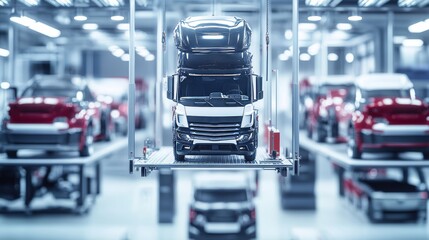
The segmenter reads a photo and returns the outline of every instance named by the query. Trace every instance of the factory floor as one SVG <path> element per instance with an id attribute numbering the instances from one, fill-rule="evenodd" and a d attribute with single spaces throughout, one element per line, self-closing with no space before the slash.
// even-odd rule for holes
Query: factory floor
<path id="1" fill-rule="evenodd" d="M 187 231 L 188 209 L 192 193 L 191 182 L 193 171 L 176 171 L 176 215 L 173 224 L 158 224 L 157 212 L 158 208 L 158 192 L 157 175 L 155 171 L 147 178 L 142 178 L 135 174 L 130 176 L 127 172 L 127 163 L 123 156 L 126 156 L 124 150 L 103 160 L 103 166 L 102 192 L 92 208 L 87 214 L 82 215 L 66 213 L 43 213 L 27 215 L 21 213 L 0 215 L 0 239 L 38 239 L 42 240 L 55 239 L 115 239 L 119 240 L 132 239 L 187 239 Z M 317 162 L 317 181 L 316 185 L 317 205 L 317 211 L 285 211 L 281 209 L 278 190 L 277 174 L 273 171 L 261 171 L 260 178 L 260 191 L 256 199 L 257 209 L 257 227 L 258 239 L 315 239 L 319 240 L 370 239 L 410 239 L 417 240 L 429 239 L 429 229 L 427 225 L 422 223 L 407 223 L 371 224 L 365 216 L 337 194 L 337 180 L 330 164 L 326 160 L 320 159 Z M 38 199 L 34 204 L 57 204 L 50 196 L 46 196 L 42 199 Z"/>

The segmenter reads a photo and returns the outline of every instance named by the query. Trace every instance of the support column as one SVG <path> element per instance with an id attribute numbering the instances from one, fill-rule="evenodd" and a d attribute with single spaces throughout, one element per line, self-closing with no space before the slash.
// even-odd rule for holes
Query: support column
<path id="1" fill-rule="evenodd" d="M 13 24 L 9 24 L 8 35 L 8 41 L 9 55 L 8 60 L 9 58 L 8 65 L 8 75 L 7 79 L 11 84 L 16 85 L 15 78 L 15 71 L 14 73 L 15 67 L 15 61 L 16 51 L 15 44 L 16 36 L 16 32 L 14 28 Z"/>
<path id="2" fill-rule="evenodd" d="M 163 94 L 162 90 L 164 75 L 164 45 L 163 41 L 165 41 L 164 31 L 165 19 L 165 0 L 160 0 L 157 11 L 157 35 L 156 39 L 157 43 L 157 58 L 156 62 L 157 64 L 156 70 L 155 97 L 155 124 L 154 133 L 155 147 L 158 148 L 163 145 L 163 100 L 162 98 Z"/>
<path id="3" fill-rule="evenodd" d="M 394 60 L 393 62 L 394 56 L 394 46 L 393 39 L 394 17 L 394 13 L 391 11 L 389 11 L 388 14 L 388 23 L 386 35 L 388 36 L 386 36 L 387 44 L 386 42 L 387 50 L 387 57 L 386 61 L 387 67 L 387 73 L 393 73 L 394 71 Z"/>

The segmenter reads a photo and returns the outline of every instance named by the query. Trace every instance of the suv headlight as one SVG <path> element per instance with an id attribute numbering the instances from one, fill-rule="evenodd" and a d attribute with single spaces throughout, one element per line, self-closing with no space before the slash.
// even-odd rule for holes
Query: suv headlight
<path id="1" fill-rule="evenodd" d="M 253 114 L 248 114 L 250 115 L 244 115 L 242 120 L 241 127 L 242 128 L 248 128 L 252 126 L 253 124 Z"/>
<path id="2" fill-rule="evenodd" d="M 176 117 L 176 122 L 179 127 L 186 127 L 187 129 L 188 125 L 188 124 L 186 116 L 183 114 L 177 114 Z"/>

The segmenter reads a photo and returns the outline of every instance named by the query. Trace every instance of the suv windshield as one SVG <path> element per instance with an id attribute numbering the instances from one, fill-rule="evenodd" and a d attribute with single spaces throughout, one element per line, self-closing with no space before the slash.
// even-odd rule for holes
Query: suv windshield
<path id="1" fill-rule="evenodd" d="M 355 90 L 355 86 L 350 84 L 335 85 L 325 84 L 319 88 L 319 94 L 322 96 L 327 96 L 329 92 L 329 91 L 334 90 L 340 89 L 344 89 L 348 92 L 347 93 L 344 100 L 347 102 L 353 102 L 354 98 L 355 98 L 354 94 Z"/>
<path id="2" fill-rule="evenodd" d="M 217 202 L 243 202 L 247 201 L 247 194 L 246 190 L 242 189 L 227 190 L 223 189 L 221 190 L 197 190 L 195 194 L 195 200 L 197 201 L 210 203 Z"/>
<path id="3" fill-rule="evenodd" d="M 228 98 L 230 97 L 240 101 L 245 101 L 251 99 L 251 82 L 249 76 L 235 76 L 231 77 L 217 76 L 188 76 L 183 78 L 182 76 L 179 91 L 179 100 L 194 99 L 198 99 L 205 98 L 213 96 L 217 96 L 217 98 Z"/>
<path id="4" fill-rule="evenodd" d="M 22 97 L 58 97 L 71 98 L 75 98 L 77 94 L 78 90 L 77 89 L 69 88 L 35 88 L 31 87 L 26 89 L 23 93 Z"/>
<path id="5" fill-rule="evenodd" d="M 396 97 L 407 98 L 411 98 L 411 93 L 410 89 L 393 89 L 389 90 L 363 90 L 362 93 L 362 97 L 363 99 L 378 98 L 387 98 L 392 97 L 390 98 Z"/>

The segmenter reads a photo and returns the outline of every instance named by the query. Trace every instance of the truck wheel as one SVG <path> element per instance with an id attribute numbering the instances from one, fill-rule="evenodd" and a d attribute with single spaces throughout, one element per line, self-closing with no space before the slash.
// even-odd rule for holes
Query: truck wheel
<path id="1" fill-rule="evenodd" d="M 17 150 L 6 150 L 7 159 L 8 158 L 13 159 L 17 158 Z"/>
<path id="2" fill-rule="evenodd" d="M 362 208 L 364 212 L 367 216 L 369 220 L 371 223 L 375 223 L 376 221 L 374 217 L 373 206 L 372 208 L 372 203 L 371 199 L 367 196 L 363 196 L 361 200 L 362 206 Z"/>
<path id="3" fill-rule="evenodd" d="M 325 142 L 326 138 L 326 131 L 324 131 L 320 125 L 321 124 L 317 124 L 315 128 L 316 128 L 314 132 L 312 134 L 312 139 L 317 142 Z"/>
<path id="4" fill-rule="evenodd" d="M 185 160 L 185 155 L 179 155 L 177 152 L 176 145 L 176 141 L 173 141 L 173 149 L 174 157 L 176 161 L 180 161 L 181 162 Z"/>
<path id="5" fill-rule="evenodd" d="M 245 162 L 251 162 L 255 161 L 256 157 L 256 151 L 255 149 L 254 153 L 253 153 L 250 155 L 245 155 Z"/>
<path id="6" fill-rule="evenodd" d="M 79 151 L 80 158 L 81 157 L 86 157 L 90 156 L 93 151 L 93 144 L 94 138 L 92 134 L 92 128 L 90 127 L 89 126 L 86 132 L 85 141 L 83 148 Z"/>
<path id="7" fill-rule="evenodd" d="M 426 151 L 422 152 L 423 156 L 423 160 L 429 160 L 429 151 Z"/>

